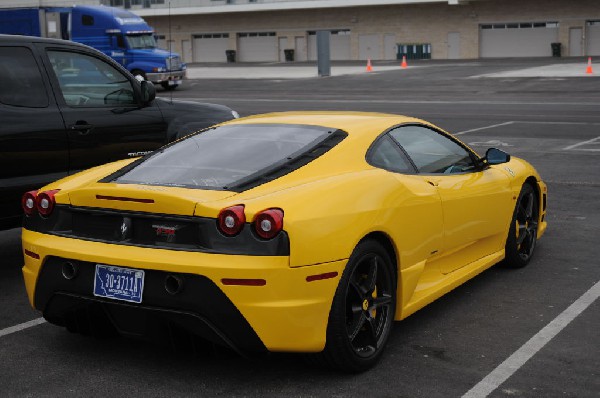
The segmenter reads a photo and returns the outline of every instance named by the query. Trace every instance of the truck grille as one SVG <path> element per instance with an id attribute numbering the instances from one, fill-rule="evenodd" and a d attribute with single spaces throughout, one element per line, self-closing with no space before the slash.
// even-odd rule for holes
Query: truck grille
<path id="1" fill-rule="evenodd" d="M 167 59 L 167 68 L 172 71 L 175 70 L 180 70 L 182 66 L 180 57 L 178 56 L 172 56 Z"/>

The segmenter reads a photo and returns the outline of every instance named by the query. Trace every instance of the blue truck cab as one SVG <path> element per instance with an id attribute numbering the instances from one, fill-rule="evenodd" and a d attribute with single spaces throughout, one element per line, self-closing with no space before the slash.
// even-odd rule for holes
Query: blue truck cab
<path id="1" fill-rule="evenodd" d="M 6 9 L 0 10 L 0 33 L 66 39 L 93 47 L 117 61 L 132 73 L 161 86 L 166 89 L 173 89 L 181 84 L 186 75 L 186 65 L 182 63 L 179 54 L 157 48 L 153 29 L 142 18 L 131 12 L 117 8 L 102 6 L 75 6 L 73 7 L 53 7 Z"/>

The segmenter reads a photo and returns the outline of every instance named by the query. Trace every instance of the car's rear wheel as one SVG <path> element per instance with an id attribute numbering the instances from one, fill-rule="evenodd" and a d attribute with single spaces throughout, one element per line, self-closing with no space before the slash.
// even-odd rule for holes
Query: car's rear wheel
<path id="1" fill-rule="evenodd" d="M 538 198 L 534 189 L 530 184 L 526 183 L 522 188 L 515 208 L 505 248 L 505 256 L 504 265 L 517 268 L 523 267 L 527 265 L 532 257 L 536 246 L 539 217 L 539 205 Z"/>
<path id="2" fill-rule="evenodd" d="M 396 285 L 395 270 L 387 251 L 377 241 L 365 240 L 356 247 L 349 260 L 335 294 L 329 318 L 326 347 L 321 355 L 327 364 L 337 369 L 349 372 L 362 372 L 372 367 L 379 361 L 389 336 L 395 313 L 396 295 Z"/>

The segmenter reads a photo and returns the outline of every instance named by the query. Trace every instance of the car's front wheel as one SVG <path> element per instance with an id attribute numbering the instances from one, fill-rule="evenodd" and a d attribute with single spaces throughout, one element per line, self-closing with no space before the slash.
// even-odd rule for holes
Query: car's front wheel
<path id="1" fill-rule="evenodd" d="M 522 188 L 515 208 L 505 247 L 505 256 L 504 265 L 517 268 L 523 267 L 527 265 L 533 255 L 537 241 L 537 235 L 539 219 L 539 205 L 538 198 L 534 189 L 531 184 L 526 183 Z"/>
<path id="2" fill-rule="evenodd" d="M 164 90 L 170 91 L 171 90 L 175 90 L 178 86 L 177 84 L 171 85 L 170 86 L 169 82 L 162 82 L 161 85 L 162 86 Z"/>
<path id="3" fill-rule="evenodd" d="M 342 371 L 353 372 L 362 372 L 372 367 L 379 361 L 389 336 L 394 317 L 396 305 L 396 282 L 394 266 L 386 250 L 374 240 L 365 240 L 358 245 L 353 252 L 344 271 L 335 294 L 329 318 L 326 347 L 322 354 L 327 364 Z"/>

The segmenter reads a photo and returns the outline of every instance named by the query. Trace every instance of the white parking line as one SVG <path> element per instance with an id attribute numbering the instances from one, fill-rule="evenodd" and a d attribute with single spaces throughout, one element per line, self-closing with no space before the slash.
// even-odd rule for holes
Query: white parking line
<path id="1" fill-rule="evenodd" d="M 528 124 L 532 124 L 553 125 L 591 125 L 595 126 L 600 125 L 600 123 L 590 122 L 568 122 L 546 121 L 518 121 L 514 123 Z"/>
<path id="2" fill-rule="evenodd" d="M 0 330 L 0 337 L 1 337 L 17 332 L 21 331 L 28 328 L 36 326 L 40 324 L 46 323 L 45 319 L 40 317 L 36 319 L 23 323 L 10 327 Z"/>
<path id="3" fill-rule="evenodd" d="M 598 282 L 546 326 L 489 374 L 464 395 L 462 398 L 481 398 L 486 397 L 503 383 L 518 370 L 542 348 L 596 300 L 600 297 L 600 282 Z"/>
<path id="4" fill-rule="evenodd" d="M 600 151 L 600 148 L 578 148 L 585 145 L 594 144 L 598 141 L 600 141 L 600 137 L 596 137 L 596 138 L 578 143 L 564 148 L 564 150 L 571 150 L 576 149 L 580 151 L 591 151 L 593 152 Z"/>
<path id="5" fill-rule="evenodd" d="M 482 127 L 463 131 L 452 134 L 455 135 L 460 135 L 472 132 L 499 127 L 512 124 L 516 123 L 513 121 L 508 121 L 503 123 L 492 125 Z"/>

